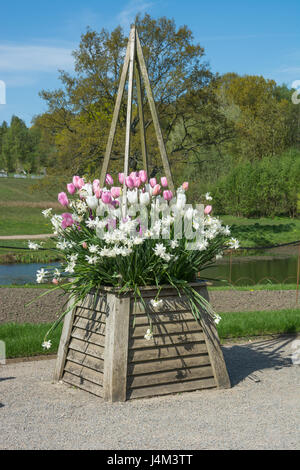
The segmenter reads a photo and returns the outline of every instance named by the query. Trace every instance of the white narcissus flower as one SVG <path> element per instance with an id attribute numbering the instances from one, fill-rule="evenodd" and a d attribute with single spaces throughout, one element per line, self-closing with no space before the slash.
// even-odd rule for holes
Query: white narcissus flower
<path id="1" fill-rule="evenodd" d="M 86 255 L 85 258 L 88 262 L 90 264 L 95 264 L 98 262 L 99 258 L 96 256 L 92 256 Z"/>
<path id="2" fill-rule="evenodd" d="M 176 240 L 171 240 L 170 244 L 172 249 L 174 249 L 178 247 L 179 246 L 179 242 Z"/>
<path id="3" fill-rule="evenodd" d="M 28 244 L 29 249 L 36 250 L 37 250 L 42 247 L 38 244 L 33 242 L 32 243 L 29 239 Z"/>
<path id="4" fill-rule="evenodd" d="M 41 283 L 47 275 L 48 273 L 49 275 L 49 271 L 47 271 L 43 268 L 37 271 L 37 278 L 36 276 L 37 283 Z"/>
<path id="5" fill-rule="evenodd" d="M 161 307 L 163 304 L 163 300 L 161 299 L 159 300 L 151 299 L 150 302 L 151 305 L 155 308 Z"/>
<path id="6" fill-rule="evenodd" d="M 205 199 L 208 201 L 212 200 L 214 198 L 211 197 L 209 192 L 208 191 L 205 195 Z"/>
<path id="7" fill-rule="evenodd" d="M 150 340 L 153 338 L 153 334 L 150 329 L 147 329 L 146 334 L 144 336 L 145 339 L 149 341 Z"/>
<path id="8" fill-rule="evenodd" d="M 49 341 L 45 341 L 42 343 L 42 347 L 45 349 L 50 349 L 51 347 L 51 340 L 47 340 Z"/>
<path id="9" fill-rule="evenodd" d="M 65 272 L 67 272 L 71 274 L 74 273 L 74 269 L 76 264 L 75 262 L 69 262 L 67 265 L 66 269 L 65 267 Z"/>
<path id="10" fill-rule="evenodd" d="M 89 252 L 92 253 L 97 253 L 98 249 L 98 246 L 96 245 L 90 245 L 88 248 Z"/>
<path id="11" fill-rule="evenodd" d="M 216 313 L 214 317 L 214 321 L 217 325 L 221 320 L 221 316 L 217 314 Z"/>
<path id="12" fill-rule="evenodd" d="M 237 239 L 233 238 L 231 238 L 228 243 L 229 248 L 234 249 L 238 249 L 240 245 L 239 246 L 239 241 Z"/>
<path id="13" fill-rule="evenodd" d="M 49 218 L 52 214 L 51 215 L 52 209 L 53 208 L 49 208 L 44 210 L 43 209 L 42 213 L 45 218 Z"/>
<path id="14" fill-rule="evenodd" d="M 160 256 L 160 257 L 165 254 L 166 250 L 166 248 L 163 244 L 159 244 L 159 243 L 155 245 L 154 252 L 156 256 Z"/>

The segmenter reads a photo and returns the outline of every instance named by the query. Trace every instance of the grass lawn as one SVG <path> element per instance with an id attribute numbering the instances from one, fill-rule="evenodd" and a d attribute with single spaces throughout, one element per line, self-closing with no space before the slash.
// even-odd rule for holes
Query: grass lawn
<path id="1" fill-rule="evenodd" d="M 51 335 L 52 347 L 48 350 L 44 350 L 41 346 L 45 335 L 50 328 L 52 324 L 50 323 L 33 324 L 27 323 L 8 323 L 0 325 L 0 340 L 4 341 L 6 345 L 6 358 L 25 357 L 47 354 L 53 354 L 57 352 L 62 328 L 62 323 L 57 327 Z"/>
<path id="2" fill-rule="evenodd" d="M 231 225 L 231 232 L 233 237 L 238 238 L 242 246 L 266 246 L 274 244 L 286 243 L 298 240 L 300 240 L 300 218 L 296 219 L 292 219 L 284 217 L 250 219 L 225 215 L 224 216 L 220 215 L 220 219 L 226 224 Z"/>
<path id="3" fill-rule="evenodd" d="M 55 252 L 51 250 L 55 245 L 54 241 L 50 239 L 43 240 L 35 240 L 38 244 L 42 244 L 42 247 L 47 249 L 45 250 L 24 250 L 20 248 L 28 248 L 28 240 L 0 240 L 0 263 L 4 264 L 9 263 L 46 263 L 59 260 L 58 256 Z"/>
<path id="4" fill-rule="evenodd" d="M 261 336 L 271 334 L 275 334 L 300 333 L 300 309 L 286 309 L 288 310 L 253 312 L 227 313 L 220 313 L 222 320 L 217 326 L 219 335 L 222 342 L 231 338 Z M 6 358 L 23 357 L 27 357 L 45 354 L 53 354 L 57 352 L 62 328 L 61 323 L 51 335 L 52 346 L 50 350 L 44 351 L 41 345 L 45 334 L 49 329 L 51 325 L 46 323 L 40 324 L 29 324 L 8 323 L 0 325 L 0 340 L 5 341 L 6 345 Z"/>
<path id="5" fill-rule="evenodd" d="M 52 201 L 57 201 L 57 193 L 60 191 L 47 190 L 43 188 L 39 187 L 42 183 L 29 179 L 1 178 L 0 181 L 0 202 L 17 201 L 29 202 Z"/>

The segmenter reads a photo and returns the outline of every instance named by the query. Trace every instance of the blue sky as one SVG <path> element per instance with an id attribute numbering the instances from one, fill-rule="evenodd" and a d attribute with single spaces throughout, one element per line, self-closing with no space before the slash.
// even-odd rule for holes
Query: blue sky
<path id="1" fill-rule="evenodd" d="M 148 13 L 153 17 L 166 16 L 175 19 L 176 25 L 186 24 L 193 32 L 195 40 L 205 49 L 206 57 L 213 71 L 222 73 L 235 71 L 240 74 L 255 74 L 274 79 L 279 83 L 287 83 L 290 87 L 292 82 L 300 79 L 300 31 L 299 26 L 300 0 L 216 0 L 212 1 L 192 0 L 130 0 L 126 1 L 66 0 L 39 1 L 33 0 L 16 0 L 3 3 L 0 7 L 1 24 L 0 33 L 0 80 L 6 83 L 6 104 L 0 104 L 0 122 L 4 120 L 10 121 L 11 115 L 16 114 L 29 124 L 33 116 L 46 110 L 45 105 L 37 94 L 42 88 L 51 90 L 59 86 L 57 69 L 62 69 L 72 72 L 73 62 L 71 53 L 79 44 L 81 34 L 85 32 L 88 25 L 97 31 L 104 27 L 111 30 L 120 24 L 128 31 L 130 23 L 137 12 Z"/>

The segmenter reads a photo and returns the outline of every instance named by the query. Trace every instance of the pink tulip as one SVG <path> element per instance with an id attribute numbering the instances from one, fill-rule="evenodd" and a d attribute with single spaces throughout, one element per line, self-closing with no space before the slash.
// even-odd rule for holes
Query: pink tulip
<path id="1" fill-rule="evenodd" d="M 68 185 L 67 183 L 67 189 L 70 195 L 71 193 L 72 195 L 76 192 L 76 188 L 74 184 L 73 183 L 69 183 Z"/>
<path id="2" fill-rule="evenodd" d="M 161 184 L 163 187 L 167 187 L 168 185 L 167 178 L 166 177 L 162 177 L 161 180 Z"/>
<path id="3" fill-rule="evenodd" d="M 81 189 L 85 184 L 85 183 L 83 178 L 79 178 L 78 183 L 77 181 L 78 189 Z"/>
<path id="4" fill-rule="evenodd" d="M 69 203 L 68 198 L 65 192 L 62 192 L 58 194 L 58 200 L 60 204 L 64 206 L 68 206 Z"/>
<path id="5" fill-rule="evenodd" d="M 106 178 L 105 180 L 106 184 L 113 185 L 113 179 L 109 173 L 108 175 L 107 173 Z"/>
<path id="6" fill-rule="evenodd" d="M 99 179 L 95 179 L 93 182 L 92 186 L 95 193 L 95 190 L 99 188 L 100 183 Z"/>
<path id="7" fill-rule="evenodd" d="M 151 187 L 154 188 L 154 187 L 157 183 L 157 182 L 156 178 L 151 178 L 149 181 Z"/>
<path id="8" fill-rule="evenodd" d="M 161 187 L 159 184 L 156 184 L 153 189 L 152 195 L 155 196 L 156 196 L 160 193 Z"/>
<path id="9" fill-rule="evenodd" d="M 55 277 L 52 281 L 53 284 L 58 285 L 58 281 Z"/>
<path id="10" fill-rule="evenodd" d="M 120 196 L 121 192 L 121 188 L 119 187 L 112 187 L 111 190 L 111 194 L 114 199 L 118 198 Z"/>
<path id="11" fill-rule="evenodd" d="M 141 170 L 140 172 L 139 170 L 139 176 L 141 180 L 142 183 L 146 183 L 147 179 L 147 172 L 145 170 Z"/>
<path id="12" fill-rule="evenodd" d="M 189 183 L 187 182 L 185 182 L 182 184 L 182 188 L 186 191 L 188 190 Z"/>
<path id="13" fill-rule="evenodd" d="M 69 226 L 72 226 L 74 223 L 74 221 L 71 214 L 69 213 L 63 213 L 62 216 L 63 219 L 61 224 L 63 229 L 65 229 Z"/>
<path id="14" fill-rule="evenodd" d="M 82 242 L 82 247 L 85 249 L 87 249 L 87 245 L 88 246 L 86 242 Z"/>
<path id="15" fill-rule="evenodd" d="M 80 179 L 80 177 L 78 176 L 73 176 L 73 180 L 72 180 L 75 187 L 75 188 L 80 189 L 78 183 L 78 182 Z"/>
<path id="16" fill-rule="evenodd" d="M 141 178 L 139 177 L 135 177 L 134 181 L 134 185 L 135 187 L 139 187 L 140 186 L 142 182 L 141 183 Z"/>
<path id="17" fill-rule="evenodd" d="M 134 180 L 138 175 L 138 172 L 132 171 L 134 172 L 131 172 L 129 176 Z"/>
<path id="18" fill-rule="evenodd" d="M 204 210 L 204 214 L 208 215 L 211 211 L 212 210 L 212 206 L 211 205 L 207 205 Z"/>
<path id="19" fill-rule="evenodd" d="M 118 175 L 119 183 L 122 184 L 124 183 L 124 173 L 119 173 Z"/>
<path id="20" fill-rule="evenodd" d="M 127 176 L 125 179 L 125 183 L 128 188 L 132 189 L 134 186 L 134 181 L 131 176 Z"/>
<path id="21" fill-rule="evenodd" d="M 102 191 L 99 186 L 98 188 L 94 190 L 94 192 L 95 196 L 99 199 L 100 198 L 102 194 Z"/>
<path id="22" fill-rule="evenodd" d="M 163 191 L 163 197 L 166 201 L 170 201 L 173 197 L 173 194 L 171 190 L 167 190 Z"/>
<path id="23" fill-rule="evenodd" d="M 106 204 L 110 204 L 112 202 L 112 198 L 111 193 L 110 191 L 106 191 L 102 192 L 101 198 L 102 202 Z"/>

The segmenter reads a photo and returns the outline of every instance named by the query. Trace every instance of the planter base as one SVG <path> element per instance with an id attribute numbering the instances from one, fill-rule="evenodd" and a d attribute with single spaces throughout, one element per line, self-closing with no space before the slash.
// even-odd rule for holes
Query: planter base
<path id="1" fill-rule="evenodd" d="M 65 382 L 104 398 L 107 401 L 124 401 L 128 399 L 156 396 L 173 393 L 211 388 L 230 388 L 230 382 L 215 325 L 207 314 L 203 311 L 201 322 L 196 322 L 184 297 L 179 297 L 175 289 L 167 286 L 160 291 L 159 298 L 164 300 L 162 308 L 156 309 L 151 306 L 150 301 L 157 294 L 157 289 L 149 287 L 141 289 L 146 307 L 140 302 L 135 303 L 132 295 L 120 296 L 117 291 L 110 288 L 103 288 L 97 296 L 90 294 L 81 305 L 77 306 L 66 315 L 58 353 L 54 379 Z M 192 286 L 204 297 L 208 299 L 206 284 L 196 283 Z M 152 322 L 153 339 L 147 341 L 144 336 L 149 326 L 149 316 Z"/>

